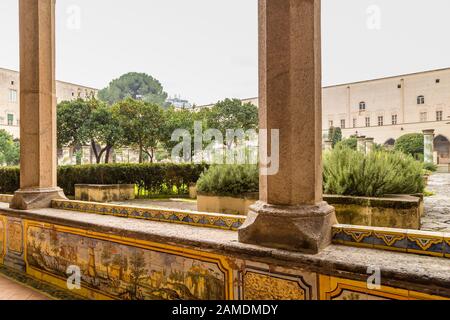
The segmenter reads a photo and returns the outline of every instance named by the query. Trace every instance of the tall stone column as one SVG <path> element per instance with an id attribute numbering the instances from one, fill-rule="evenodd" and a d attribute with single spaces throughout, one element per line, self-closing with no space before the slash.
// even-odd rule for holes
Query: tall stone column
<path id="1" fill-rule="evenodd" d="M 429 130 L 425 130 L 423 131 L 424 137 L 424 162 L 427 163 L 433 163 L 434 161 L 433 156 L 434 150 L 434 146 L 435 130 L 431 129 Z"/>
<path id="2" fill-rule="evenodd" d="M 50 207 L 52 199 L 65 198 L 62 189 L 58 188 L 56 172 L 57 164 L 56 141 L 56 107 L 55 84 L 55 0 L 19 0 L 20 34 L 20 114 L 21 118 L 20 129 L 21 134 L 20 189 L 16 192 L 11 204 L 11 208 L 27 210 L 35 208 Z"/>
<path id="3" fill-rule="evenodd" d="M 366 138 L 365 141 L 365 152 L 366 154 L 370 154 L 374 149 L 374 138 Z"/>
<path id="4" fill-rule="evenodd" d="M 359 136 L 361 137 L 357 137 L 357 150 L 363 153 L 366 153 L 366 137 L 364 136 Z"/>
<path id="5" fill-rule="evenodd" d="M 322 188 L 322 124 L 321 97 L 322 92 L 321 73 L 321 0 L 259 0 L 259 35 L 260 129 L 267 129 L 268 147 L 269 151 L 276 141 L 271 141 L 271 130 L 279 130 L 279 155 L 270 154 L 272 158 L 279 156 L 279 171 L 271 175 L 260 174 L 260 201 L 251 207 L 245 223 L 239 231 L 239 242 L 309 253 L 316 253 L 331 243 L 331 226 L 337 223 L 334 208 L 323 201 Z M 260 152 L 267 153 L 260 140 Z"/>

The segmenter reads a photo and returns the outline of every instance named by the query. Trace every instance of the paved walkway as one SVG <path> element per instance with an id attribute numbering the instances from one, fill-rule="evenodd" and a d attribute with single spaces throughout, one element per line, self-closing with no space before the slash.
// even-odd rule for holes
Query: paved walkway
<path id="1" fill-rule="evenodd" d="M 20 284 L 7 278 L 0 274 L 0 300 L 49 300 L 48 297 L 26 286 Z"/>
<path id="2" fill-rule="evenodd" d="M 425 214 L 422 220 L 422 230 L 429 231 L 450 232 L 450 174 L 441 173 L 437 173 L 430 176 L 427 190 L 436 194 L 430 197 L 425 197 Z"/>

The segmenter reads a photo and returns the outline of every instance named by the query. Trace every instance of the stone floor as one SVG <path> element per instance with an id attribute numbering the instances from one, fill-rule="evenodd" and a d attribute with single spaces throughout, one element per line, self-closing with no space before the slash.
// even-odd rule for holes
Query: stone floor
<path id="1" fill-rule="evenodd" d="M 28 287 L 24 285 L 9 279 L 0 274 L 0 300 L 49 300 L 49 298 L 35 290 Z"/>
<path id="2" fill-rule="evenodd" d="M 422 220 L 422 230 L 429 231 L 450 232 L 450 174 L 444 173 L 437 173 L 430 176 L 427 190 L 436 194 L 425 198 L 425 214 Z"/>
<path id="3" fill-rule="evenodd" d="M 161 208 L 168 209 L 184 210 L 197 211 L 197 204 L 196 200 L 186 199 L 172 198 L 174 199 L 138 199 L 120 202 L 112 202 L 112 204 L 123 205 L 127 205 L 147 207 Z"/>

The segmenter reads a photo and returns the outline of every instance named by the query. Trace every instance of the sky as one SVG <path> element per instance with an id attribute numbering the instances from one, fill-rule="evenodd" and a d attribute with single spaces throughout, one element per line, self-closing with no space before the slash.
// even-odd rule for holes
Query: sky
<path id="1" fill-rule="evenodd" d="M 170 96 L 180 96 L 198 105 L 213 103 L 224 98 L 249 98 L 258 96 L 258 68 L 257 0 L 57 0 L 57 79 L 102 89 L 113 79 L 129 71 L 148 73 L 158 79 Z M 447 37 L 450 30 L 450 0 L 322 0 L 322 38 L 323 82 L 324 86 L 434 69 L 450 67 L 450 42 Z M 18 0 L 0 0 L 0 67 L 18 70 L 19 63 L 18 42 Z"/>

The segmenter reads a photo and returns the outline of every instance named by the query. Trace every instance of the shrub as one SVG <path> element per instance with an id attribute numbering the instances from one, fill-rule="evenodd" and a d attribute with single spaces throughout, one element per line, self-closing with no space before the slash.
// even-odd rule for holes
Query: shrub
<path id="1" fill-rule="evenodd" d="M 342 139 L 342 132 L 341 128 L 337 127 L 330 127 L 329 130 L 328 134 L 328 138 L 331 142 L 332 140 L 332 147 L 334 148 L 338 142 L 339 143 Z"/>
<path id="2" fill-rule="evenodd" d="M 379 197 L 389 194 L 412 194 L 424 192 L 424 182 L 422 176 L 422 164 L 411 157 L 399 152 L 384 152 L 376 151 L 366 155 L 348 148 L 339 148 L 325 155 L 324 160 L 324 191 L 328 194 L 356 196 L 366 196 Z"/>
<path id="3" fill-rule="evenodd" d="M 434 163 L 423 163 L 423 169 L 430 172 L 436 172 L 438 168 Z"/>
<path id="4" fill-rule="evenodd" d="M 423 134 L 415 133 L 411 134 L 407 134 L 400 137 L 395 143 L 394 150 L 399 151 L 412 156 L 417 159 L 422 159 L 424 151 L 424 138 Z"/>
<path id="5" fill-rule="evenodd" d="M 58 168 L 58 185 L 63 188 L 66 195 L 75 195 L 74 184 L 136 184 L 140 195 L 183 193 L 187 193 L 189 184 L 196 182 L 202 173 L 208 166 L 204 164 L 199 165 L 187 164 L 102 164 L 98 165 L 62 166 Z M 17 167 L 4 167 L 0 169 L 0 193 L 12 193 L 18 189 L 20 184 L 20 169 Z"/>
<path id="6" fill-rule="evenodd" d="M 221 196 L 238 196 L 246 193 L 259 192 L 259 171 L 257 165 L 218 165 L 211 167 L 207 172 L 203 173 L 197 183 L 197 189 L 199 193 L 209 194 Z"/>
<path id="7" fill-rule="evenodd" d="M 354 136 L 351 137 L 346 139 L 344 139 L 337 143 L 335 147 L 338 148 L 349 148 L 353 150 L 357 150 L 357 138 Z"/>

